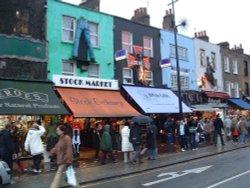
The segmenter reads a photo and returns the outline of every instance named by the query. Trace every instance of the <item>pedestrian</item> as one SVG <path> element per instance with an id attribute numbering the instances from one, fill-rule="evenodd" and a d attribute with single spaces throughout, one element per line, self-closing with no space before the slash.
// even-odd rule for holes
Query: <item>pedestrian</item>
<path id="1" fill-rule="evenodd" d="M 226 140 L 229 141 L 231 140 L 232 132 L 231 131 L 232 125 L 232 121 L 230 117 L 231 116 L 226 116 L 224 123 L 225 128 L 225 132 Z"/>
<path id="2" fill-rule="evenodd" d="M 165 122 L 163 127 L 164 129 L 164 133 L 166 137 L 167 151 L 169 152 L 173 152 L 173 144 L 174 128 L 174 122 L 172 118 L 170 116 Z"/>
<path id="3" fill-rule="evenodd" d="M 155 122 L 151 122 L 150 124 L 149 122 L 149 125 L 147 125 L 146 143 L 146 147 L 148 150 L 148 160 L 156 160 L 157 154 L 157 128 L 155 124 L 153 123 Z"/>
<path id="4" fill-rule="evenodd" d="M 196 136 L 197 130 L 197 123 L 194 118 L 195 117 L 191 116 L 187 123 L 188 129 L 189 131 L 190 145 L 191 150 L 197 150 Z"/>
<path id="5" fill-rule="evenodd" d="M 237 117 L 233 117 L 232 122 L 232 126 L 231 130 L 232 134 L 232 142 L 236 144 L 238 143 L 239 139 L 239 130 L 238 123 L 239 125 Z"/>
<path id="6" fill-rule="evenodd" d="M 110 124 L 106 123 L 105 125 L 103 134 L 101 138 L 100 146 L 102 153 L 101 164 L 105 164 L 106 162 L 107 155 L 108 153 L 113 162 L 116 162 L 113 152 L 112 143 L 112 138 L 110 132 L 111 131 L 110 128 Z"/>
<path id="7" fill-rule="evenodd" d="M 239 125 L 240 138 L 240 142 L 241 144 L 245 144 L 246 143 L 246 139 L 248 134 L 248 129 L 247 122 L 245 116 L 242 115 L 240 118 Z"/>
<path id="8" fill-rule="evenodd" d="M 12 156 L 14 152 L 14 144 L 10 133 L 6 128 L 7 122 L 3 121 L 2 121 L 0 125 L 0 159 L 7 163 L 11 171 L 11 175 L 12 177 L 13 169 L 13 165 Z"/>
<path id="9" fill-rule="evenodd" d="M 72 141 L 71 137 L 68 135 L 67 128 L 65 125 L 59 125 L 56 130 L 56 132 L 59 137 L 59 139 L 57 143 L 53 149 L 52 148 L 49 154 L 51 155 L 49 156 L 54 156 L 56 157 L 57 165 L 58 165 L 56 173 L 51 185 L 50 188 L 58 188 L 64 172 L 70 165 L 72 165 L 73 160 L 73 156 Z M 78 187 L 78 182 L 77 185 Z"/>
<path id="10" fill-rule="evenodd" d="M 225 145 L 223 137 L 222 130 L 224 130 L 224 125 L 222 120 L 221 119 L 219 114 L 217 114 L 215 119 L 213 123 L 214 125 L 214 145 L 217 146 L 218 136 L 220 136 L 221 144 L 224 146 Z"/>
<path id="11" fill-rule="evenodd" d="M 37 120 L 31 127 L 28 132 L 27 135 L 25 142 L 25 150 L 31 154 L 33 159 L 33 167 L 32 165 L 33 172 L 34 174 L 38 174 L 41 172 L 40 167 L 41 162 L 43 158 L 43 155 L 44 149 L 41 137 L 43 136 L 45 132 L 45 128 L 41 125 L 41 120 Z"/>
<path id="12" fill-rule="evenodd" d="M 185 120 L 179 120 L 181 121 L 177 122 L 177 134 L 179 137 L 179 142 L 181 149 L 182 152 L 187 150 L 188 148 L 187 140 L 186 139 L 187 131 L 188 127 L 187 129 L 187 124 L 183 121 Z"/>
<path id="13" fill-rule="evenodd" d="M 130 132 L 129 123 L 126 121 L 121 131 L 121 140 L 122 138 L 121 146 L 121 150 L 124 154 L 124 163 L 129 163 L 127 162 L 131 161 L 132 157 L 132 151 L 134 151 L 133 145 L 132 144 L 129 139 L 130 135 Z"/>
<path id="14" fill-rule="evenodd" d="M 95 123 L 95 127 L 93 131 L 94 135 L 94 139 L 95 153 L 95 160 L 98 161 L 99 161 L 99 157 L 100 147 L 101 137 L 103 132 L 103 128 L 101 122 L 102 121 L 98 121 Z"/>
<path id="15" fill-rule="evenodd" d="M 213 139 L 214 141 L 213 137 L 214 133 L 214 126 L 212 121 L 211 118 L 206 118 L 205 120 L 204 135 L 205 133 L 206 142 L 210 144 L 211 146 L 213 143 Z"/>
<path id="16" fill-rule="evenodd" d="M 138 161 L 138 163 L 142 163 L 141 148 L 142 140 L 141 136 L 142 138 L 142 132 L 141 127 L 138 123 L 134 122 L 133 122 L 131 126 L 130 133 L 130 138 L 129 138 L 131 143 L 132 143 L 134 149 L 134 153 L 133 157 L 131 161 L 132 164 L 136 164 Z"/>

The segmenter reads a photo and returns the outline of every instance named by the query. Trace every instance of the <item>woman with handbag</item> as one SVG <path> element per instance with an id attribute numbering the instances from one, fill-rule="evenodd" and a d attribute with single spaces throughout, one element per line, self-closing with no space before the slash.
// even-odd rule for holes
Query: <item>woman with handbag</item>
<path id="1" fill-rule="evenodd" d="M 50 155 L 51 156 L 56 156 L 58 168 L 50 188 L 58 188 L 61 179 L 64 171 L 67 170 L 68 167 L 72 168 L 73 157 L 72 142 L 71 137 L 66 133 L 67 127 L 64 125 L 59 125 L 56 130 L 56 134 L 57 133 L 59 137 L 59 141 L 58 142 L 52 150 L 51 148 Z M 75 178 L 75 187 L 78 184 Z"/>

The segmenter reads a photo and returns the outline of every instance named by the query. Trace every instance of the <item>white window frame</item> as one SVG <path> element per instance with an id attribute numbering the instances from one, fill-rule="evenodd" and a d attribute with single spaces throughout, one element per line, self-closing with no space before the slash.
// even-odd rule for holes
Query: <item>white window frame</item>
<path id="1" fill-rule="evenodd" d="M 224 62 L 224 71 L 230 73 L 230 68 L 229 61 L 229 57 L 228 56 L 224 56 L 223 60 Z"/>
<path id="2" fill-rule="evenodd" d="M 153 57 L 153 38 L 152 37 L 144 36 L 143 38 L 143 42 L 144 56 Z M 145 40 L 149 40 L 148 41 L 150 45 L 151 46 L 146 46 L 145 44 Z M 146 53 L 144 52 L 148 52 L 148 54 Z"/>
<path id="3" fill-rule="evenodd" d="M 240 83 L 236 82 L 234 84 L 234 96 L 235 98 L 239 98 L 239 84 Z"/>
<path id="4" fill-rule="evenodd" d="M 89 24 L 90 33 L 90 37 L 91 45 L 94 47 L 98 47 L 100 46 L 99 41 L 100 40 L 99 37 L 99 25 L 96 23 L 92 22 L 88 22 Z M 92 27 L 96 27 L 96 32 L 92 32 L 94 31 L 90 28 Z M 92 41 L 96 41 L 95 43 Z"/>
<path id="5" fill-rule="evenodd" d="M 76 19 L 73 17 L 68 16 L 64 15 L 62 17 L 62 40 L 63 42 L 72 43 L 74 42 L 75 37 L 76 23 Z M 64 19 L 64 18 L 68 18 L 72 20 L 71 21 L 73 22 L 73 28 L 71 28 L 63 27 Z M 65 39 L 64 36 L 64 31 L 69 32 L 71 33 L 72 31 L 72 40 L 69 39 Z"/>
<path id="6" fill-rule="evenodd" d="M 178 56 L 180 60 L 188 61 L 188 49 L 183 47 L 178 46 Z M 172 58 L 176 58 L 176 52 L 175 45 L 171 44 L 170 45 L 170 57 Z"/>
<path id="7" fill-rule="evenodd" d="M 238 63 L 236 58 L 235 57 L 232 61 L 233 67 L 233 74 L 238 74 Z"/>
<path id="8" fill-rule="evenodd" d="M 189 74 L 185 72 L 181 72 L 180 75 L 181 90 L 182 89 L 189 89 L 190 87 L 189 78 Z M 176 71 L 172 71 L 171 74 L 171 86 L 173 89 L 177 89 L 178 84 L 177 73 Z"/>
<path id="9" fill-rule="evenodd" d="M 93 78 L 100 78 L 100 65 L 98 64 L 91 64 L 89 65 L 88 66 L 88 77 Z M 91 72 L 91 68 L 95 68 L 98 69 L 94 72 L 98 72 L 96 74 L 92 73 L 95 71 Z"/>
<path id="10" fill-rule="evenodd" d="M 127 50 L 128 53 L 133 53 L 133 36 L 131 32 L 127 31 L 122 31 L 121 35 L 122 33 L 121 41 L 122 39 L 122 49 Z M 129 43 L 123 41 L 123 34 L 125 34 L 129 35 L 130 41 Z"/>
<path id="11" fill-rule="evenodd" d="M 122 71 L 123 79 L 123 84 L 134 84 L 133 71 L 133 69 L 127 68 L 123 68 L 123 73 Z M 130 76 L 125 73 L 125 71 L 130 72 Z M 130 80 L 132 81 L 127 81 Z"/>
<path id="12" fill-rule="evenodd" d="M 211 53 L 211 62 L 210 62 L 214 70 L 216 69 L 216 53 L 212 52 Z"/>
<path id="13" fill-rule="evenodd" d="M 154 86 L 153 73 L 152 71 L 146 71 L 146 80 L 148 84 L 149 82 L 148 86 Z"/>
<path id="14" fill-rule="evenodd" d="M 62 60 L 62 75 L 75 76 L 75 68 L 76 70 L 75 62 L 74 61 L 66 60 Z M 66 64 L 70 64 L 72 67 L 72 72 L 70 72 L 64 71 L 64 65 Z"/>
<path id="15" fill-rule="evenodd" d="M 200 49 L 200 65 L 202 66 L 206 66 L 206 53 L 204 49 Z"/>
<path id="16" fill-rule="evenodd" d="M 225 82 L 225 90 L 231 97 L 231 82 L 227 80 Z"/>

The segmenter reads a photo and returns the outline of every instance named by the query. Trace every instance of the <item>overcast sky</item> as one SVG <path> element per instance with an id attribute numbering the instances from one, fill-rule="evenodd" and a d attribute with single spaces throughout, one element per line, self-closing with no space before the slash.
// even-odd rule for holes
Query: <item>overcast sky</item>
<path id="1" fill-rule="evenodd" d="M 230 48 L 233 48 L 236 44 L 238 47 L 241 43 L 245 53 L 250 55 L 250 23 L 248 19 L 250 16 L 249 6 L 250 8 L 250 0 L 182 0 L 178 0 L 175 4 L 176 23 L 180 22 L 183 18 L 187 20 L 188 26 L 183 30 L 179 30 L 180 33 L 190 37 L 194 37 L 194 32 L 206 31 L 211 43 L 217 43 L 227 41 L 230 43 Z M 169 4 L 173 0 L 101 0 L 100 11 L 106 13 L 129 19 L 133 16 L 135 9 L 142 7 L 147 7 L 148 12 L 150 15 L 150 24 L 155 27 L 162 28 L 162 21 L 166 10 L 172 8 Z M 79 4 L 82 0 L 63 0 L 75 4 Z"/>

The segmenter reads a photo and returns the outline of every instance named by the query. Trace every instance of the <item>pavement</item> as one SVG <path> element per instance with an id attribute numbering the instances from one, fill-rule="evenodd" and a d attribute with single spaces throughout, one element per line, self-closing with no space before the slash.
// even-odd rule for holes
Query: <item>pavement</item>
<path id="1" fill-rule="evenodd" d="M 188 150 L 183 152 L 165 153 L 159 153 L 157 160 L 147 160 L 147 156 L 143 158 L 144 163 L 138 164 L 125 164 L 122 160 L 122 154 L 118 155 L 120 156 L 116 163 L 109 162 L 105 165 L 101 165 L 97 163 L 90 165 L 86 165 L 84 161 L 79 161 L 79 167 L 75 168 L 77 178 L 80 184 L 83 185 L 88 183 L 92 183 L 97 181 L 110 179 L 112 178 L 126 176 L 137 173 L 158 168 L 186 162 L 224 153 L 229 152 L 235 150 L 242 149 L 250 146 L 250 142 L 243 144 L 234 144 L 228 141 L 225 146 L 218 144 L 216 147 L 212 145 L 200 146 L 196 151 Z M 38 175 L 23 174 L 23 175 L 13 177 L 15 184 L 4 186 L 7 188 L 35 188 L 48 188 L 52 181 L 56 171 L 50 171 L 48 172 L 44 172 Z M 63 179 L 62 181 L 60 187 L 69 187 Z"/>

